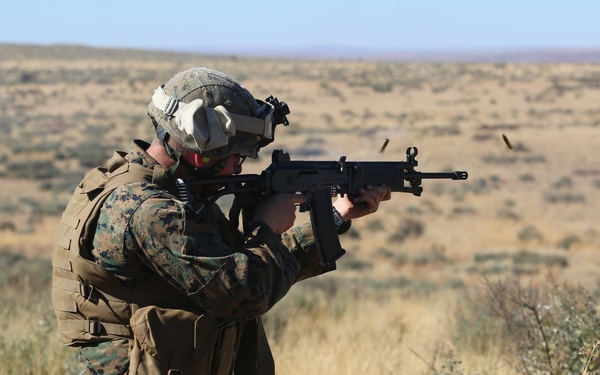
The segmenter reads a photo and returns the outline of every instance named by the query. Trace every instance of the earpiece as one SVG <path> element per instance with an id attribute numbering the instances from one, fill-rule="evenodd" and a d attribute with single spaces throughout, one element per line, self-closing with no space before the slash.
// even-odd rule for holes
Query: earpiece
<path id="1" fill-rule="evenodd" d="M 193 167 L 198 168 L 202 168 L 208 163 L 212 160 L 211 159 L 207 157 L 203 157 L 202 155 L 195 153 L 194 152 L 192 160 L 190 160 Z"/>

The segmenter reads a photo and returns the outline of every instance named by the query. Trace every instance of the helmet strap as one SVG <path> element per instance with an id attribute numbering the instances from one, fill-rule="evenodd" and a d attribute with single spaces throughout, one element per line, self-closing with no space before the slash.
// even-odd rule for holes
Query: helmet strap
<path id="1" fill-rule="evenodd" d="M 166 170 L 168 174 L 172 175 L 177 169 L 179 166 L 182 154 L 183 153 L 174 150 L 171 146 L 167 145 L 166 146 L 167 153 L 171 159 L 175 161 L 176 162 L 172 165 Z"/>
<path id="2" fill-rule="evenodd" d="M 161 142 L 167 153 L 168 157 L 176 162 L 166 170 L 167 173 L 172 175 L 179 166 L 182 153 L 174 149 L 168 142 L 170 135 L 161 127 L 157 125 L 157 137 Z"/>

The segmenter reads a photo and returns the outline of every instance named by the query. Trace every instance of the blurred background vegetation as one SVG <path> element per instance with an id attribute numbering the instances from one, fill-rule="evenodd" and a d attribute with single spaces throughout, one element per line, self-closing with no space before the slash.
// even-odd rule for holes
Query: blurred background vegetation
<path id="1" fill-rule="evenodd" d="M 276 141 L 262 152 L 262 159 L 244 164 L 247 173 L 256 173 L 269 164 L 272 148 L 284 148 L 295 159 L 335 160 L 346 154 L 349 160 L 404 160 L 407 146 L 419 146 L 420 171 L 468 170 L 468 181 L 426 181 L 423 197 L 397 196 L 372 217 L 357 221 L 341 241 L 348 251 L 335 273 L 299 284 L 265 319 L 281 374 L 325 373 L 414 374 L 583 374 L 598 370 L 596 298 L 599 294 L 598 256 L 600 211 L 593 205 L 600 199 L 600 108 L 600 64 L 558 64 L 464 64 L 278 60 L 61 46 L 48 47 L 0 45 L 0 185 L 0 374 L 76 374 L 76 352 L 59 344 L 50 303 L 51 264 L 50 257 L 55 226 L 73 189 L 87 170 L 103 163 L 117 150 L 126 150 L 132 138 L 151 140 L 154 133 L 145 112 L 152 91 L 178 71 L 198 65 L 221 70 L 241 81 L 260 99 L 272 94 L 291 105 L 290 127 L 278 129 Z M 508 135 L 514 147 L 509 151 L 500 135 Z M 377 153 L 386 137 L 391 141 L 385 153 Z"/>

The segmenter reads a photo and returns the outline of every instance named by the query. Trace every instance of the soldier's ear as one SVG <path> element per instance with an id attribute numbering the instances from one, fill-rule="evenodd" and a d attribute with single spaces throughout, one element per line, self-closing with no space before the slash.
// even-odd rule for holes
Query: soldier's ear
<path id="1" fill-rule="evenodd" d="M 188 152 L 183 154 L 183 158 L 192 166 L 195 168 L 199 168 L 200 169 L 209 166 L 213 165 L 216 159 L 212 159 L 207 157 L 202 156 L 202 154 L 192 152 Z"/>

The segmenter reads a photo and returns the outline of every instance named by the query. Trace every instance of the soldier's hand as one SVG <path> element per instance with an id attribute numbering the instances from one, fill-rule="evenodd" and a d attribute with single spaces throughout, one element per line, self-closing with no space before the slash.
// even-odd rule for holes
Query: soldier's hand
<path id="1" fill-rule="evenodd" d="M 296 205 L 306 202 L 306 197 L 298 194 L 278 193 L 265 199 L 261 200 L 257 206 L 254 221 L 260 221 L 266 224 L 272 229 L 275 234 L 282 234 L 293 226 L 296 218 Z"/>
<path id="2" fill-rule="evenodd" d="M 347 195 L 336 200 L 333 205 L 345 221 L 357 218 L 376 212 L 378 209 L 381 201 L 386 201 L 391 199 L 391 188 L 385 185 L 368 185 L 364 188 L 359 189 L 360 195 L 351 201 Z"/>

